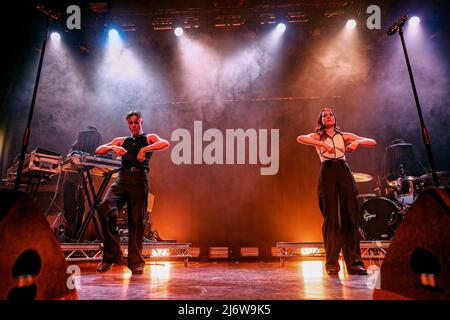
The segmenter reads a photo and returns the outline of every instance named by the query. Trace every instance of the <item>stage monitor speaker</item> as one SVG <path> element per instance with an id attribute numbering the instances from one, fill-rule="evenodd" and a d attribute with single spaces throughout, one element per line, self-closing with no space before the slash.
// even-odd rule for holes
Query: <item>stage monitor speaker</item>
<path id="1" fill-rule="evenodd" d="M 18 191 L 6 190 L 0 190 L 0 300 L 10 299 L 15 300 L 56 299 L 77 299 L 76 284 L 72 280 L 72 273 L 68 273 L 68 266 L 63 253 L 50 226 L 43 213 L 36 205 L 27 194 Z"/>
<path id="2" fill-rule="evenodd" d="M 406 213 L 393 238 L 380 270 L 380 288 L 374 290 L 374 299 L 431 299 L 435 300 L 450 299 L 450 188 L 431 188 L 421 193 Z"/>

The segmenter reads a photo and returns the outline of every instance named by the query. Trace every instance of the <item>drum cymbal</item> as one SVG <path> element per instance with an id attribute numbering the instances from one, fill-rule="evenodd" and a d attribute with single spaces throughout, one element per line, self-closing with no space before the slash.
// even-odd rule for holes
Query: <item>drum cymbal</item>
<path id="1" fill-rule="evenodd" d="M 438 177 L 445 176 L 450 176 L 450 172 L 446 171 L 440 171 L 438 172 L 437 173 Z M 419 177 L 420 179 L 424 179 L 424 180 L 428 179 L 432 179 L 432 174 L 431 172 L 426 174 L 425 174 Z"/>
<path id="2" fill-rule="evenodd" d="M 371 175 L 362 173 L 352 172 L 352 174 L 354 178 L 357 183 L 362 182 L 367 182 L 373 180 L 373 177 Z"/>

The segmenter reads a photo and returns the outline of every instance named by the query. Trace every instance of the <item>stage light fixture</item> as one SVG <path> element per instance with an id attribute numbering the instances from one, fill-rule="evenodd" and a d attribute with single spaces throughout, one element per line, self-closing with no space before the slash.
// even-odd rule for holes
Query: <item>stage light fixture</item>
<path id="1" fill-rule="evenodd" d="M 51 38 L 51 40 L 56 41 L 60 41 L 61 37 L 59 33 L 57 32 L 52 32 L 50 36 Z"/>
<path id="2" fill-rule="evenodd" d="M 286 25 L 283 23 L 278 23 L 277 27 L 275 29 L 276 34 L 277 34 L 281 35 L 286 29 Z"/>
<path id="3" fill-rule="evenodd" d="M 178 27 L 176 28 L 175 28 L 174 32 L 177 37 L 178 37 L 182 36 L 184 32 L 183 28 L 179 27 Z"/>
<path id="4" fill-rule="evenodd" d="M 119 38 L 119 34 L 117 30 L 115 29 L 111 29 L 110 31 L 109 29 L 108 35 L 110 40 L 117 40 Z"/>
<path id="5" fill-rule="evenodd" d="M 108 32 L 108 47 L 111 49 L 117 50 L 122 48 L 122 40 L 120 35 L 117 29 L 113 28 L 111 28 Z"/>
<path id="6" fill-rule="evenodd" d="M 410 26 L 416 26 L 420 24 L 420 18 L 418 16 L 414 16 L 410 18 L 409 23 Z"/>
<path id="7" fill-rule="evenodd" d="M 347 21 L 346 26 L 347 29 L 353 29 L 355 28 L 357 24 L 355 20 L 353 19 L 351 19 Z"/>

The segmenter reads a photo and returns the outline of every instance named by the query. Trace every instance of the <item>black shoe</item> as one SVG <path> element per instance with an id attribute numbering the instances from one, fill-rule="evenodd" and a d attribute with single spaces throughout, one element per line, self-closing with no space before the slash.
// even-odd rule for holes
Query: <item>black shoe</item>
<path id="1" fill-rule="evenodd" d="M 335 268 L 330 268 L 326 270 L 328 275 L 337 275 L 339 273 L 339 269 Z"/>
<path id="2" fill-rule="evenodd" d="M 112 268 L 113 263 L 105 262 L 106 261 L 101 261 L 97 266 L 97 272 L 105 272 Z"/>
<path id="3" fill-rule="evenodd" d="M 360 265 L 355 265 L 357 266 L 352 266 L 347 268 L 347 270 L 348 274 L 353 275 L 367 275 L 367 271 L 364 266 Z"/>
<path id="4" fill-rule="evenodd" d="M 137 264 L 135 265 L 129 266 L 129 268 L 132 272 L 132 274 L 143 274 L 144 272 L 144 265 L 142 264 Z"/>
<path id="5" fill-rule="evenodd" d="M 328 276 L 329 275 L 337 275 L 339 273 L 340 269 L 339 265 L 329 265 L 331 264 L 325 266 Z"/>

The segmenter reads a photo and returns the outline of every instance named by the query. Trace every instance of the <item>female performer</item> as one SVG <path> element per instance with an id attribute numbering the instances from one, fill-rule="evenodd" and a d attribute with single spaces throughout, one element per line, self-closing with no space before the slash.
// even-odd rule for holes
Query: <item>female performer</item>
<path id="1" fill-rule="evenodd" d="M 362 275 L 368 274 L 361 259 L 359 236 L 358 217 L 357 186 L 345 158 L 345 152 L 353 152 L 360 146 L 372 147 L 376 145 L 376 140 L 364 138 L 348 132 L 340 132 L 337 126 L 335 114 L 331 108 L 323 108 L 319 115 L 315 132 L 305 135 L 298 136 L 297 141 L 303 144 L 315 146 L 321 162 L 321 166 L 318 187 L 319 206 L 324 218 L 322 230 L 326 254 L 326 272 L 332 276 L 339 272 L 339 265 L 338 260 L 341 249 L 342 250 L 348 273 Z"/>

